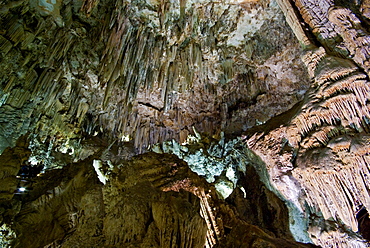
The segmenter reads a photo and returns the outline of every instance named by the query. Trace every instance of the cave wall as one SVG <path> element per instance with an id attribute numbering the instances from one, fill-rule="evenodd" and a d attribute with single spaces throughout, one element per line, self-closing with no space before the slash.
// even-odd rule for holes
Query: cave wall
<path id="1" fill-rule="evenodd" d="M 16 194 L 13 198 L 1 200 L 3 222 L 11 225 L 14 236 L 9 238 L 8 242 L 2 241 L 3 247 L 262 247 L 314 247 L 295 242 L 289 230 L 287 209 L 283 202 L 260 182 L 253 166 L 249 166 L 247 173 L 255 178 L 253 184 L 244 184 L 248 193 L 245 197 L 239 188 L 225 201 L 218 196 L 216 189 L 203 178 L 191 171 L 186 163 L 175 155 L 161 154 L 151 152 L 136 156 L 129 160 L 120 160 L 112 166 L 111 160 L 106 160 L 96 155 L 82 161 L 70 164 L 61 169 L 49 170 L 40 176 L 27 180 L 27 192 Z M 27 144 L 18 142 L 18 148 L 7 148 L 0 158 L 14 157 L 24 153 Z M 105 173 L 107 181 L 103 184 L 98 178 L 94 163 L 101 163 L 100 173 Z M 19 163 L 14 159 L 8 161 L 8 165 Z"/>
<path id="2" fill-rule="evenodd" d="M 167 3 L 156 1 L 58 1 L 55 5 L 41 6 L 43 1 L 3 1 L 1 24 L 2 69 L 1 90 L 2 99 L 0 108 L 2 119 L 2 150 L 9 146 L 13 146 L 20 135 L 31 132 L 40 143 L 51 140 L 53 148 L 68 145 L 81 137 L 82 133 L 93 135 L 101 134 L 121 142 L 132 141 L 139 152 L 156 143 L 174 139 L 182 143 L 194 130 L 216 136 L 222 131 L 231 135 L 236 135 L 249 128 L 287 110 L 302 99 L 310 83 L 300 60 L 300 47 L 276 2 L 263 1 L 250 3 L 212 2 L 171 1 Z"/>
<path id="3" fill-rule="evenodd" d="M 368 53 L 368 42 L 366 8 L 358 2 L 325 1 L 319 5 L 312 1 L 294 1 L 292 6 L 298 10 L 294 14 L 297 22 L 304 20 L 306 24 L 306 32 L 302 29 L 295 32 L 306 48 L 302 60 L 306 64 L 312 83 L 303 102 L 301 109 L 297 112 L 288 125 L 267 132 L 256 134 L 248 139 L 249 146 L 265 161 L 275 187 L 310 216 L 309 233 L 315 243 L 324 247 L 367 247 L 367 241 L 362 239 L 358 230 L 357 214 L 368 202 L 368 129 L 369 108 L 368 104 L 369 76 L 367 67 Z M 265 150 L 266 144 L 281 144 L 273 149 Z M 292 15 L 287 9 L 285 13 Z"/>
<path id="4" fill-rule="evenodd" d="M 369 75 L 368 1 L 315 1 L 311 0 L 245 1 L 107 1 L 101 0 L 61 1 L 3 1 L 0 10 L 0 93 L 1 207 L 1 229 L 3 246 L 34 247 L 102 247 L 286 247 L 305 246 L 294 241 L 311 242 L 324 247 L 366 247 L 366 241 L 358 230 L 357 214 L 369 207 L 368 187 Z"/>

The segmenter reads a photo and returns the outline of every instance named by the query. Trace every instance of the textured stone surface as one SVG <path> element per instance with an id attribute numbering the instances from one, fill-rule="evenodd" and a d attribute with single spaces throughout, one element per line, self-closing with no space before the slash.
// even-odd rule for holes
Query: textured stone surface
<path id="1" fill-rule="evenodd" d="M 222 131 L 234 135 L 287 110 L 302 98 L 303 92 L 307 89 L 308 81 L 299 59 L 300 49 L 281 12 L 275 2 L 262 1 L 254 3 L 214 2 L 185 2 L 181 6 L 175 1 L 163 2 L 149 1 L 121 1 L 115 5 L 107 1 L 83 1 L 63 2 L 57 1 L 54 5 L 41 1 L 19 1 L 16 6 L 10 4 L 2 10 L 2 59 L 0 64 L 2 76 L 0 117 L 4 120 L 0 128 L 10 131 L 2 133 L 2 147 L 12 146 L 20 135 L 32 131 L 40 141 L 50 138 L 65 146 L 71 140 L 75 140 L 85 133 L 92 135 L 101 133 L 119 141 L 131 140 L 140 152 L 149 145 L 175 138 L 181 144 L 194 129 L 213 135 Z M 289 66 L 281 61 L 283 57 L 293 65 Z M 59 144 L 53 143 L 53 149 Z"/>
<path id="2" fill-rule="evenodd" d="M 361 21 L 353 11 L 357 13 L 355 4 L 351 3 L 343 6 L 335 6 L 334 2 L 328 1 L 318 6 L 314 1 L 294 1 L 300 14 L 297 18 L 303 18 L 310 27 L 317 40 L 311 40 L 312 44 L 308 46 L 303 59 L 307 66 L 308 72 L 312 79 L 312 85 L 308 91 L 301 107 L 288 124 L 272 131 L 253 135 L 247 141 L 249 145 L 266 163 L 273 183 L 280 192 L 302 209 L 310 217 L 309 232 L 313 241 L 317 244 L 324 247 L 367 247 L 367 243 L 361 237 L 358 232 L 357 214 L 368 202 L 367 176 L 369 172 L 367 159 L 368 143 L 368 128 L 369 110 L 368 101 L 369 85 L 367 69 L 366 31 L 361 25 Z M 266 146 L 275 148 L 266 150 Z M 317 42 L 322 46 L 317 48 Z M 304 204 L 310 205 L 308 209 Z"/>
<path id="3" fill-rule="evenodd" d="M 13 226 L 18 236 L 16 247 L 42 247 L 49 244 L 60 247 L 188 247 L 203 247 L 205 241 L 206 225 L 199 212 L 199 199 L 190 193 L 182 192 L 164 192 L 159 189 L 164 186 L 176 182 L 176 163 L 184 163 L 173 157 L 165 158 L 154 157 L 149 155 L 121 165 L 120 169 L 115 169 L 111 174 L 109 183 L 104 186 L 99 182 L 93 169 L 91 159 L 76 164 L 72 164 L 59 171 L 55 170 L 47 173 L 36 179 L 29 193 L 20 196 L 22 207 L 18 214 L 14 216 Z M 185 174 L 185 181 L 187 168 L 182 164 L 180 174 Z M 172 171 L 175 178 L 165 177 Z"/>
<path id="4" fill-rule="evenodd" d="M 290 235 L 285 206 L 281 200 L 263 187 L 253 167 L 249 166 L 247 174 L 256 178 L 256 182 L 247 189 L 249 195 L 245 198 L 239 189 L 225 202 L 217 197 L 215 188 L 190 170 L 185 162 L 172 155 L 163 155 L 147 152 L 128 161 L 124 160 L 105 171 L 108 179 L 105 185 L 100 183 L 92 165 L 92 158 L 66 166 L 62 169 L 49 171 L 33 179 L 31 185 L 25 193 L 19 194 L 12 200 L 12 204 L 1 204 L 7 213 L 6 217 L 17 237 L 13 240 L 12 247 L 187 247 L 247 247 L 272 246 L 278 244 L 284 247 L 312 247 L 307 245 L 296 243 Z M 258 208 L 251 207 L 258 203 Z M 281 221 L 285 221 L 285 225 L 281 225 Z"/>
<path id="5" fill-rule="evenodd" d="M 2 246 L 11 246 L 13 241 L 20 247 L 204 247 L 280 247 L 297 247 L 292 238 L 326 247 L 366 247 L 366 211 L 370 206 L 368 182 L 369 172 L 368 150 L 369 146 L 369 54 L 368 49 L 369 1 L 264 0 L 256 1 L 133 1 L 118 0 L 38 1 L 0 1 L 0 135 L 1 167 L 0 198 Z M 198 176 L 191 172 L 181 159 L 185 160 Z M 150 149 L 162 154 L 145 153 Z"/>

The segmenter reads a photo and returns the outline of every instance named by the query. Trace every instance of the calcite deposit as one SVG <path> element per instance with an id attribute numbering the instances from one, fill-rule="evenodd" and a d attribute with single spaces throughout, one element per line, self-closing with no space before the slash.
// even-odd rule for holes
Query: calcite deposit
<path id="1" fill-rule="evenodd" d="M 367 247 L 367 242 L 358 236 L 358 223 L 357 218 L 359 211 L 367 205 L 368 191 L 368 175 L 369 171 L 367 158 L 368 150 L 368 127 L 369 113 L 368 98 L 369 86 L 367 64 L 366 30 L 361 26 L 361 21 L 348 6 L 336 6 L 333 2 L 327 1 L 320 6 L 312 2 L 297 1 L 296 6 L 316 37 L 307 48 L 303 60 L 306 64 L 312 83 L 301 108 L 287 125 L 265 135 L 253 136 L 248 141 L 251 148 L 271 163 L 268 168 L 276 186 L 284 195 L 303 209 L 311 211 L 318 217 L 326 220 L 326 224 L 314 221 L 308 230 L 315 243 L 324 247 Z M 278 150 L 263 150 L 266 141 L 283 145 L 290 149 Z M 334 226 L 335 231 L 327 230 L 328 226 Z M 308 209 L 303 204 L 307 204 L 313 209 Z M 295 195 L 290 192 L 295 187 Z M 322 46 L 318 47 L 316 42 L 320 42 Z"/>
<path id="2" fill-rule="evenodd" d="M 22 0 L 16 1 L 0 0 L 0 233 L 0 247 L 316 247 L 368 247 L 370 221 L 366 210 L 370 208 L 369 166 L 370 114 L 369 105 L 369 1 L 293 0 L 208 1 L 204 0 L 75 0 Z"/>

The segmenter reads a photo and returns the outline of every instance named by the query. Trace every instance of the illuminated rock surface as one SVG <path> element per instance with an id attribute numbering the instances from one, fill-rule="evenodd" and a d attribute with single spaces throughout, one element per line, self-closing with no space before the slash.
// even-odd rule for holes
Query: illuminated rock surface
<path id="1" fill-rule="evenodd" d="M 369 106 L 369 1 L 295 0 L 224 1 L 186 0 L 172 1 L 140 0 L 14 1 L 0 0 L 0 227 L 2 247 L 312 247 L 367 247 L 370 223 L 367 211 L 370 207 L 369 136 L 370 111 Z"/>

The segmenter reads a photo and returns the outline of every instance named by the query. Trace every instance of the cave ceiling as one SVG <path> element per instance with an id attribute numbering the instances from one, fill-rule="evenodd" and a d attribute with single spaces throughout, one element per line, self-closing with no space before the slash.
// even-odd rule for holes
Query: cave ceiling
<path id="1" fill-rule="evenodd" d="M 370 0 L 227 0 L 217 1 L 195 0 L 24 0 L 15 1 L 0 0 L 0 226 L 2 247 L 308 247 L 369 247 L 370 221 L 367 211 L 370 207 L 370 160 L 368 151 L 370 143 L 370 59 Z"/>

